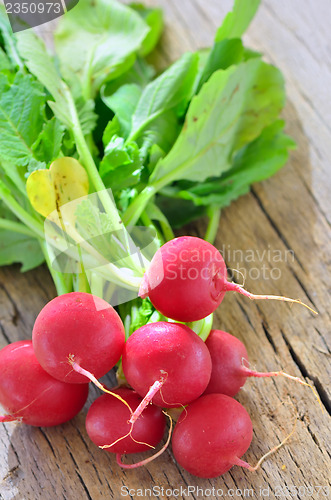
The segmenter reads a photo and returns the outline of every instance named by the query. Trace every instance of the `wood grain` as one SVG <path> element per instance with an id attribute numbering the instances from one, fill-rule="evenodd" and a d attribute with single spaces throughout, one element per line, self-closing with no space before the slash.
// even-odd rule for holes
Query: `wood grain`
<path id="1" fill-rule="evenodd" d="M 233 294 L 226 297 L 216 315 L 216 326 L 237 335 L 246 344 L 252 365 L 261 371 L 282 369 L 313 384 L 320 396 L 324 410 L 323 414 L 309 388 L 281 378 L 249 380 L 238 398 L 250 413 L 254 427 L 254 439 L 244 459 L 254 464 L 265 453 L 284 439 L 297 419 L 296 433 L 283 448 L 265 461 L 259 471 L 253 474 L 236 467 L 222 477 L 211 480 L 198 479 L 185 472 L 175 463 L 170 449 L 145 468 L 125 472 L 116 466 L 113 456 L 98 449 L 88 441 L 83 422 L 88 406 L 70 423 L 51 429 L 30 428 L 12 423 L 0 426 L 0 497 L 5 500 L 97 499 L 122 498 L 126 487 L 138 492 L 138 488 L 165 488 L 159 495 L 147 494 L 142 498 L 174 498 L 171 493 L 175 488 L 193 487 L 222 489 L 229 497 L 229 489 L 239 490 L 232 496 L 238 498 L 278 498 L 277 493 L 285 493 L 284 487 L 301 487 L 301 493 L 293 490 L 291 498 L 306 498 L 303 488 L 315 487 L 311 498 L 326 498 L 315 488 L 328 485 L 330 472 L 329 419 L 331 394 L 330 377 L 330 230 L 331 214 L 330 193 L 331 123 L 331 71 L 329 25 L 331 7 L 328 1 L 298 0 L 265 0 L 245 39 L 249 46 L 265 53 L 265 58 L 282 69 L 286 79 L 288 102 L 284 113 L 290 133 L 298 145 L 287 166 L 273 178 L 253 187 L 252 191 L 223 211 L 216 245 L 224 254 L 228 267 L 239 269 L 246 274 L 245 287 L 253 292 L 281 294 L 301 298 L 319 311 L 317 318 L 300 306 L 265 301 L 255 302 Z M 148 0 L 148 4 L 162 6 L 166 15 L 166 30 L 161 43 L 153 57 L 162 68 L 185 51 L 210 45 L 216 28 L 233 3 L 229 0 Z M 45 267 L 22 275 L 16 266 L 0 269 L 0 347 L 19 339 L 30 338 L 34 320 L 42 306 L 56 294 Z M 206 221 L 182 231 L 203 236 Z M 181 497 L 195 499 L 209 496 L 195 490 Z M 89 404 L 97 397 L 97 390 L 90 389 Z M 51 32 L 52 26 L 45 26 L 43 32 Z M 223 498 L 219 492 L 209 498 Z"/>

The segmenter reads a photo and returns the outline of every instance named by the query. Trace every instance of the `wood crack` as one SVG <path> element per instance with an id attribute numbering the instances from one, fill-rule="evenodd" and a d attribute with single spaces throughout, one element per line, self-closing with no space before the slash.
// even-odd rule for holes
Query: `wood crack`
<path id="1" fill-rule="evenodd" d="M 266 321 L 263 317 L 262 313 L 260 309 L 257 304 L 257 308 L 259 311 L 260 315 L 262 319 L 261 324 L 262 327 L 264 332 L 267 339 L 274 351 L 276 355 L 278 355 L 278 351 L 271 334 L 269 330 L 269 327 Z"/>
<path id="2" fill-rule="evenodd" d="M 9 343 L 10 345 L 11 341 L 7 334 L 6 333 L 5 329 L 4 328 L 0 322 L 0 330 L 4 338 L 7 342 L 8 345 Z"/>
<path id="3" fill-rule="evenodd" d="M 54 298 L 54 295 L 50 295 L 49 291 L 40 280 L 37 274 L 34 275 L 36 276 L 34 276 L 37 283 L 40 288 L 44 293 L 48 301 Z"/>
<path id="4" fill-rule="evenodd" d="M 253 323 L 252 323 L 250 318 L 248 314 L 238 299 L 236 298 L 237 303 L 245 318 L 248 323 L 251 327 L 254 332 L 255 329 Z"/>
<path id="5" fill-rule="evenodd" d="M 281 334 L 286 344 L 290 354 L 293 360 L 300 372 L 303 377 L 313 381 L 314 385 L 319 397 L 327 412 L 331 415 L 331 402 L 323 386 L 319 380 L 316 376 L 312 376 L 307 369 L 297 353 L 295 352 L 286 335 L 282 329 L 280 329 Z"/>
<path id="6" fill-rule="evenodd" d="M 316 304 L 312 298 L 310 294 L 301 280 L 298 276 L 294 269 L 290 267 L 289 269 L 291 273 L 298 283 L 304 292 L 306 296 L 317 311 L 318 312 L 319 312 L 318 308 Z"/>
<path id="7" fill-rule="evenodd" d="M 40 432 L 43 436 L 47 443 L 54 457 L 56 458 L 56 454 L 51 442 L 50 441 L 46 433 L 43 429 L 44 428 L 40 428 Z"/>
<path id="8" fill-rule="evenodd" d="M 302 181 L 307 191 L 311 197 L 314 203 L 314 205 L 318 210 L 318 211 L 328 226 L 329 227 L 331 227 L 331 223 L 328 219 L 327 215 L 323 210 L 318 200 L 312 191 L 304 176 L 299 174 Z M 314 150 L 316 151 L 315 147 Z"/>
<path id="9" fill-rule="evenodd" d="M 318 328 L 315 327 L 315 330 L 321 338 L 322 341 L 324 345 L 327 350 L 328 351 L 324 354 L 329 354 L 330 356 L 331 352 L 329 348 L 323 335 Z"/>
<path id="10" fill-rule="evenodd" d="M 189 485 L 184 476 L 179 465 L 178 464 L 171 453 L 169 451 L 169 456 L 171 457 L 174 464 L 177 470 L 185 485 L 188 487 Z M 193 499 L 196 500 L 197 500 L 196 496 L 192 493 L 191 494 Z"/>
<path id="11" fill-rule="evenodd" d="M 293 251 L 287 240 L 280 230 L 279 228 L 265 208 L 261 200 L 255 190 L 252 187 L 251 192 L 261 210 L 280 239 L 284 244 L 286 248 L 290 251 Z M 296 255 L 295 257 L 296 261 L 303 271 L 304 271 L 304 266 Z"/>
<path id="12" fill-rule="evenodd" d="M 93 500 L 93 499 L 90 494 L 86 485 L 78 470 L 76 468 L 76 471 L 75 471 L 78 478 L 87 496 L 87 499 L 89 500 Z"/>
<path id="13" fill-rule="evenodd" d="M 300 36 L 284 22 L 284 19 L 279 18 L 270 4 L 266 4 L 265 6 L 272 16 L 277 19 L 279 23 L 283 26 L 285 26 L 289 33 L 291 33 L 294 37 L 300 44 L 304 46 L 304 47 L 314 60 L 316 60 L 316 56 L 311 50 L 310 46 L 305 43 L 304 39 Z M 320 119 L 328 131 L 331 131 L 329 124 L 325 120 L 318 110 L 314 105 L 314 104 L 311 100 L 298 86 L 298 89 L 304 100 L 308 102 L 316 114 Z"/>
<path id="14" fill-rule="evenodd" d="M 207 13 L 208 11 L 203 10 L 199 4 L 196 0 L 194 0 L 193 3 L 196 10 L 199 14 L 208 24 L 212 22 L 214 24 L 215 24 L 215 20 L 207 15 Z"/>
<path id="15" fill-rule="evenodd" d="M 21 319 L 23 324 L 25 325 L 24 320 L 19 311 L 17 307 L 16 303 L 4 285 L 0 284 L 0 287 L 4 292 L 8 299 L 12 305 L 14 313 L 14 314 L 11 319 L 14 326 L 17 326 L 18 322 L 18 319 Z"/>
<path id="16" fill-rule="evenodd" d="M 182 21 L 182 25 L 184 25 L 186 26 L 185 35 L 187 35 L 188 39 L 190 45 L 194 47 L 195 45 L 195 38 L 192 34 L 192 32 L 190 24 L 187 23 L 187 21 L 186 17 L 182 15 L 182 13 L 181 9 L 178 9 L 178 5 L 175 1 L 172 5 L 177 14 L 178 18 Z"/>
<path id="17" fill-rule="evenodd" d="M 67 440 L 65 436 L 64 438 L 67 446 L 67 450 L 71 458 L 73 463 L 75 466 L 75 472 L 87 496 L 87 499 L 89 500 L 93 500 L 93 499 L 90 494 L 88 488 L 83 479 L 79 471 L 79 467 L 71 451 L 71 449 L 70 445 Z"/>
<path id="18" fill-rule="evenodd" d="M 12 450 L 15 455 L 17 461 L 20 467 L 21 465 L 21 459 L 20 461 L 19 456 L 15 448 L 12 443 L 11 437 L 6 426 L 7 425 L 3 425 L 4 429 L 5 429 L 5 433 L 7 434 L 8 439 L 10 443 L 10 446 Z"/>

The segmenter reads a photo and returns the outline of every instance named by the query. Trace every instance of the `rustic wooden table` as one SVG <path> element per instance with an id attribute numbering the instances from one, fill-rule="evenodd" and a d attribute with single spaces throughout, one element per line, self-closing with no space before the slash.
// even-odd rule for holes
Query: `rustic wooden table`
<path id="1" fill-rule="evenodd" d="M 198 479 L 185 472 L 175 463 L 170 449 L 146 467 L 130 471 L 119 470 L 112 455 L 100 450 L 89 441 L 84 426 L 87 407 L 71 422 L 56 428 L 32 428 L 12 423 L 0 426 L 0 497 L 5 500 L 98 499 L 130 497 L 157 498 L 175 498 L 177 488 L 185 488 L 179 497 L 192 499 L 233 497 L 238 498 L 282 498 L 288 495 L 286 488 L 292 487 L 290 498 L 328 498 L 320 487 L 329 485 L 330 468 L 328 439 L 330 402 L 330 302 L 328 293 L 330 284 L 330 227 L 331 217 L 330 196 L 331 120 L 331 70 L 329 26 L 331 7 L 329 0 L 264 0 L 245 40 L 251 47 L 263 51 L 267 60 L 281 67 L 286 79 L 288 100 L 285 112 L 289 132 L 299 144 L 287 166 L 271 179 L 253 187 L 252 191 L 223 211 L 216 246 L 225 252 L 228 268 L 240 268 L 246 275 L 246 287 L 255 292 L 281 294 L 300 298 L 319 311 L 317 318 L 302 306 L 263 301 L 254 303 L 243 297 L 229 294 L 216 314 L 216 325 L 236 335 L 246 343 L 251 362 L 259 370 L 283 370 L 312 382 L 319 394 L 324 408 L 323 414 L 309 388 L 281 378 L 249 380 L 238 398 L 250 412 L 254 427 L 253 441 L 244 458 L 253 464 L 290 432 L 297 415 L 296 432 L 284 447 L 265 461 L 259 471 L 253 474 L 236 466 L 222 477 L 211 480 Z M 216 28 L 231 5 L 231 0 L 150 0 L 150 5 L 159 5 L 165 10 L 166 30 L 155 59 L 162 68 L 185 51 L 210 45 Z M 13 266 L 0 269 L 0 348 L 12 341 L 30 338 L 33 323 L 41 307 L 56 294 L 47 270 L 43 268 L 24 274 Z M 192 234 L 203 234 L 205 223 L 189 228 Z M 91 389 L 89 403 L 96 397 L 98 391 Z M 150 494 L 138 489 L 157 488 Z M 213 486 L 218 493 L 208 492 Z"/>

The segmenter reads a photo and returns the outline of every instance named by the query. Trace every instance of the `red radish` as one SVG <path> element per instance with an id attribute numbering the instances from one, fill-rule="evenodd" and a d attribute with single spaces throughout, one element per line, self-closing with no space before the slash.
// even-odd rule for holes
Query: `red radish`
<path id="1" fill-rule="evenodd" d="M 182 324 L 163 322 L 158 322 L 145 325 L 138 329 L 130 336 L 125 345 L 122 358 L 122 368 L 127 381 L 142 397 L 146 396 L 141 406 L 134 414 L 133 421 L 146 404 L 150 401 L 159 406 L 166 407 L 185 405 L 200 396 L 206 388 L 210 378 L 211 370 L 211 358 L 207 347 L 200 337 L 187 326 Z"/>
<path id="2" fill-rule="evenodd" d="M 298 303 L 305 305 L 301 301 L 279 296 L 269 295 L 254 295 L 244 289 L 239 284 L 227 282 L 227 271 L 225 263 L 219 251 L 212 245 L 206 241 L 196 237 L 184 236 L 168 241 L 155 254 L 148 269 L 145 274 L 140 287 L 139 295 L 144 298 L 148 295 L 155 308 L 165 316 L 177 321 L 190 322 L 199 320 L 211 314 L 220 304 L 226 292 L 233 291 L 240 293 L 252 299 L 272 299 Z"/>
<path id="3" fill-rule="evenodd" d="M 165 417 L 160 408 L 150 404 L 145 410 L 143 414 L 138 418 L 133 426 L 128 422 L 131 415 L 129 409 L 119 400 L 106 394 L 101 396 L 91 405 L 86 418 L 86 426 L 87 432 L 91 440 L 98 446 L 103 448 L 109 452 L 123 454 L 136 453 L 145 451 L 157 445 L 162 439 L 165 429 Z M 134 411 L 142 401 L 141 397 L 133 390 L 125 388 L 114 389 L 114 392 L 127 402 Z"/>
<path id="4" fill-rule="evenodd" d="M 88 384 L 67 384 L 52 377 L 41 367 L 34 353 L 31 340 L 15 342 L 3 348 L 0 352 L 0 403 L 8 414 L 0 417 L 1 422 L 17 420 L 33 426 L 52 426 L 61 424 L 71 419 L 81 410 L 85 403 L 88 395 Z"/>
<path id="5" fill-rule="evenodd" d="M 59 296 L 49 302 L 40 312 L 34 325 L 32 336 L 34 350 L 40 364 L 49 374 L 60 380 L 71 383 L 87 383 L 86 376 L 76 372 L 70 363 L 69 359 L 91 373 L 97 378 L 103 377 L 119 361 L 125 342 L 125 334 L 122 322 L 116 311 L 106 302 L 100 298 L 87 293 L 74 292 Z"/>
<path id="6" fill-rule="evenodd" d="M 208 348 L 212 359 L 212 370 L 210 380 L 204 394 L 218 393 L 233 396 L 243 387 L 248 377 L 265 377 L 282 376 L 296 381 L 311 388 L 315 396 L 320 401 L 316 392 L 312 386 L 298 378 L 281 371 L 267 372 L 258 372 L 249 368 L 249 364 L 247 351 L 243 343 L 236 337 L 226 332 L 219 330 L 211 330 L 206 342 Z"/>
<path id="7" fill-rule="evenodd" d="M 211 330 L 211 331 L 205 343 L 209 350 L 212 361 L 212 372 L 210 380 L 204 394 L 217 393 L 233 396 L 238 393 L 245 383 L 248 376 L 245 364 L 248 364 L 248 353 L 243 343 L 236 337 L 226 332 L 219 330 Z"/>
<path id="8" fill-rule="evenodd" d="M 182 413 L 175 427 L 172 438 L 172 448 L 175 459 L 182 467 L 195 476 L 209 478 L 219 476 L 225 473 L 234 465 L 241 465 L 245 464 L 250 467 L 246 462 L 241 461 L 240 457 L 246 452 L 251 443 L 253 432 L 251 420 L 246 410 L 240 403 L 226 395 L 218 394 L 210 394 L 201 397 L 189 405 Z"/>

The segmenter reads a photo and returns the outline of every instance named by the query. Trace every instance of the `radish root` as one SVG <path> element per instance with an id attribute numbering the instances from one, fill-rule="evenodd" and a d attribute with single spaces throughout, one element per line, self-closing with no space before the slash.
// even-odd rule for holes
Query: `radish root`
<path id="1" fill-rule="evenodd" d="M 271 300 L 276 300 L 299 304 L 304 306 L 312 312 L 317 315 L 319 313 L 313 309 L 309 306 L 298 299 L 292 299 L 287 297 L 274 295 L 259 295 L 253 294 L 244 289 L 242 286 L 232 282 L 225 282 L 225 291 L 232 291 L 237 292 L 253 300 L 258 300 L 262 299 Z"/>
<path id="2" fill-rule="evenodd" d="M 135 439 L 132 435 L 133 428 L 133 424 L 131 424 L 131 427 L 129 432 L 123 436 L 114 441 L 114 442 L 110 444 L 104 445 L 99 446 L 100 449 L 106 449 L 110 448 L 116 444 L 120 441 L 124 439 L 129 436 L 134 442 L 138 444 L 142 444 L 147 446 L 153 449 L 155 449 L 155 447 L 145 442 L 142 442 Z"/>
<path id="3" fill-rule="evenodd" d="M 69 355 L 68 360 L 70 365 L 72 366 L 73 370 L 80 374 L 85 376 L 93 383 L 102 391 L 115 397 L 123 403 L 129 410 L 132 416 L 133 412 L 129 404 L 121 397 L 117 394 L 107 389 L 104 385 L 99 382 L 93 374 L 83 368 L 78 364 L 74 361 L 74 357 L 73 355 Z"/>
<path id="4" fill-rule="evenodd" d="M 10 422 L 17 421 L 22 421 L 22 417 L 17 416 L 8 414 L 9 415 L 0 415 L 0 423 Z"/>
<path id="5" fill-rule="evenodd" d="M 260 378 L 265 377 L 282 376 L 289 379 L 293 380 L 301 384 L 301 385 L 308 386 L 312 391 L 320 406 L 323 414 L 324 410 L 319 396 L 315 388 L 310 384 L 297 377 L 290 375 L 282 371 L 266 372 L 259 372 L 252 370 L 248 367 L 243 364 L 241 370 L 247 377 L 255 377 Z"/>
<path id="6" fill-rule="evenodd" d="M 284 445 L 290 438 L 294 433 L 296 429 L 297 419 L 296 417 L 295 422 L 292 431 L 287 435 L 281 443 L 271 449 L 265 454 L 261 457 L 255 466 L 250 465 L 248 462 L 244 461 L 237 457 L 235 457 L 234 461 L 234 465 L 237 465 L 247 469 L 251 472 L 253 472 L 257 471 L 260 467 L 263 461 L 269 456 L 274 453 Z"/>
<path id="7" fill-rule="evenodd" d="M 139 462 L 131 464 L 124 464 L 122 461 L 121 454 L 116 454 L 116 460 L 118 465 L 123 468 L 128 469 L 132 469 L 140 467 L 145 465 L 152 461 L 162 454 L 167 448 L 170 442 L 172 432 L 173 422 L 172 418 L 171 417 L 167 412 L 163 412 L 169 419 L 170 420 L 170 424 L 168 436 L 167 440 L 160 450 L 150 457 L 147 458 Z"/>

